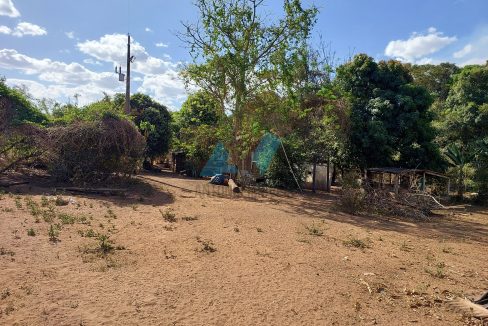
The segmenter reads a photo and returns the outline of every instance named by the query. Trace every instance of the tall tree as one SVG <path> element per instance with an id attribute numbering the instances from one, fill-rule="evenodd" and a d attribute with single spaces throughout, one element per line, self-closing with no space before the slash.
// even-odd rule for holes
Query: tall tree
<path id="1" fill-rule="evenodd" d="M 439 126 L 441 133 L 439 139 L 439 143 L 446 149 L 453 144 L 456 146 L 460 155 L 467 158 L 464 163 L 469 164 L 475 169 L 474 174 L 474 179 L 481 196 L 488 196 L 488 167 L 486 150 L 488 142 L 488 64 L 481 66 L 477 65 L 464 67 L 459 74 L 455 75 L 453 84 L 445 103 L 445 107 L 439 119 Z"/>
<path id="2" fill-rule="evenodd" d="M 315 7 L 304 9 L 300 0 L 284 0 L 285 18 L 273 21 L 262 13 L 264 0 L 197 0 L 196 5 L 200 15 L 200 24 L 184 24 L 185 31 L 181 34 L 181 38 L 189 47 L 195 62 L 188 66 L 183 75 L 187 81 L 211 93 L 219 102 L 223 110 L 232 114 L 233 122 L 233 141 L 231 153 L 235 161 L 246 152 L 242 134 L 246 105 L 249 99 L 266 89 L 274 90 L 278 88 L 277 81 L 271 78 L 276 67 L 276 60 L 285 52 L 292 50 L 296 45 L 309 38 L 317 11 Z"/>
<path id="3" fill-rule="evenodd" d="M 389 165 L 413 168 L 437 168 L 440 163 L 439 151 L 433 142 L 435 134 L 431 124 L 433 116 L 429 110 L 432 100 L 426 89 L 413 83 L 412 77 L 404 65 L 396 61 L 381 61 L 377 63 L 370 57 L 364 54 L 359 54 L 352 61 L 338 67 L 336 83 L 348 96 L 351 107 L 351 130 L 349 144 L 350 162 L 362 168 Z"/>

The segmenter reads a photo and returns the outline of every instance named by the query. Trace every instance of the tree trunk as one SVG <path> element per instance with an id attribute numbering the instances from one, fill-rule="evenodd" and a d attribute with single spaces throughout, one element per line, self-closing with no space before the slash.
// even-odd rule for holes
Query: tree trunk
<path id="1" fill-rule="evenodd" d="M 316 193 L 316 165 L 317 165 L 315 161 L 313 164 L 312 184 L 312 192 L 315 193 Z"/>
<path id="2" fill-rule="evenodd" d="M 458 197 L 462 199 L 464 196 L 464 185 L 463 178 L 464 180 L 463 170 L 463 166 L 460 166 L 459 168 L 458 185 Z"/>

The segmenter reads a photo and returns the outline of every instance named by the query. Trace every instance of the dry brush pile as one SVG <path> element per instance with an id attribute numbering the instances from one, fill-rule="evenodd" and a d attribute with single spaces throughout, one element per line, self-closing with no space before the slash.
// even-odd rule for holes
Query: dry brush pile
<path id="1" fill-rule="evenodd" d="M 145 146 L 145 140 L 132 122 L 110 115 L 96 121 L 78 121 L 66 126 L 61 126 L 50 128 L 48 138 L 48 160 L 51 173 L 59 180 L 68 181 L 79 184 L 92 184 L 104 181 L 113 175 L 122 176 L 129 176 L 136 172 L 142 163 Z"/>
<path id="2" fill-rule="evenodd" d="M 428 220 L 433 213 L 433 210 L 444 208 L 435 198 L 429 195 L 416 192 L 401 191 L 397 194 L 391 192 L 387 190 L 374 188 L 364 183 L 361 186 L 357 181 L 356 174 L 345 174 L 343 181 L 343 187 L 340 202 L 341 208 L 348 213 L 353 214 L 363 213 L 406 218 L 418 220 Z"/>

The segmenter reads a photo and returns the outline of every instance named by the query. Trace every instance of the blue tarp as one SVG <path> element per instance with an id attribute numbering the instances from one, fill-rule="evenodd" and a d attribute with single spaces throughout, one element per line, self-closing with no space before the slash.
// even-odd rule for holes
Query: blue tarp
<path id="1" fill-rule="evenodd" d="M 260 175 L 264 175 L 264 174 L 268 169 L 280 145 L 280 139 L 274 135 L 270 133 L 266 133 L 262 138 L 255 151 L 254 152 L 253 159 L 256 163 L 257 168 L 258 167 Z"/>
<path id="2" fill-rule="evenodd" d="M 216 146 L 210 158 L 207 162 L 205 166 L 202 170 L 200 174 L 201 177 L 211 177 L 218 174 L 227 173 L 236 173 L 236 170 L 234 166 L 228 164 L 228 160 L 229 154 L 227 150 L 225 149 L 223 144 L 220 141 Z"/>

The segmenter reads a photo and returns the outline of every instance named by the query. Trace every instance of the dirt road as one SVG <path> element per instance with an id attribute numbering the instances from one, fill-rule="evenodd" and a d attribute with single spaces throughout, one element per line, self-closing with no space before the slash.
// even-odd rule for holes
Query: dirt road
<path id="1" fill-rule="evenodd" d="M 188 179 L 166 173 L 141 176 L 141 180 L 151 185 L 140 185 L 125 198 L 73 195 L 51 196 L 52 189 L 35 186 L 20 186 L 10 194 L 0 195 L 0 325 L 369 325 L 482 325 L 479 321 L 465 317 L 449 309 L 447 300 L 459 295 L 478 294 L 488 289 L 488 261 L 485 256 L 488 240 L 488 211 L 471 208 L 456 210 L 434 218 L 433 222 L 417 222 L 349 215 L 339 212 L 335 206 L 336 195 L 304 195 L 282 191 L 230 193 L 226 187 L 211 186 L 202 180 Z"/>

